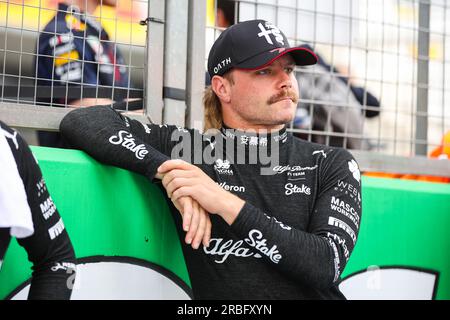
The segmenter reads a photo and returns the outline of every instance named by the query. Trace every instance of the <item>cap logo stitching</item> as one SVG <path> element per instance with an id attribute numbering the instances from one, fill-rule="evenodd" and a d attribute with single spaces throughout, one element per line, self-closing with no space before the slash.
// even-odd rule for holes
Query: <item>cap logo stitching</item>
<path id="1" fill-rule="evenodd" d="M 226 66 L 231 63 L 231 57 L 229 57 L 225 59 L 218 63 L 216 67 L 214 67 L 214 74 L 217 74 L 220 70 Z"/>
<path id="2" fill-rule="evenodd" d="M 258 26 L 261 31 L 262 32 L 258 33 L 258 37 L 264 37 L 267 42 L 272 45 L 273 45 L 272 39 L 270 38 L 270 34 L 274 35 L 276 41 L 282 45 L 284 46 L 284 40 L 280 30 L 275 26 L 273 24 L 267 23 L 266 24 L 267 29 L 261 24 L 263 23 L 259 23 Z"/>

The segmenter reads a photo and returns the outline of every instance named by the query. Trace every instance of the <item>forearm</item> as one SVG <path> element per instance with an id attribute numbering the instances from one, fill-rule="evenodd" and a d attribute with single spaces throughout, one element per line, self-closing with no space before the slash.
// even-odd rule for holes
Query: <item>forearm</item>
<path id="1" fill-rule="evenodd" d="M 92 107 L 73 110 L 65 116 L 60 125 L 60 130 L 64 138 L 73 146 L 85 151 L 100 162 L 116 166 L 142 174 L 152 179 L 158 166 L 170 158 L 143 141 L 133 132 L 127 118 L 123 118 L 111 108 L 104 106 L 96 106 Z"/>
<path id="2" fill-rule="evenodd" d="M 236 236 L 242 239 L 250 246 L 261 255 L 264 261 L 288 276 L 317 288 L 326 288 L 331 286 L 337 280 L 335 270 L 333 264 L 333 252 L 328 241 L 324 237 L 293 228 L 284 224 L 273 217 L 267 215 L 259 209 L 247 202 L 245 204 L 231 225 L 231 229 Z"/>
<path id="3" fill-rule="evenodd" d="M 74 100 L 67 104 L 71 107 L 77 108 L 80 107 L 87 107 L 97 105 L 105 105 L 112 104 L 114 100 L 102 98 L 84 98 L 82 99 Z"/>
<path id="4" fill-rule="evenodd" d="M 222 218 L 222 219 L 226 221 L 228 225 L 232 225 L 238 216 L 245 204 L 245 201 L 233 194 L 227 191 L 224 191 L 224 196 L 217 199 L 222 202 L 221 206 L 223 209 L 218 213 Z"/>
<path id="5" fill-rule="evenodd" d="M 70 299 L 76 276 L 75 257 L 73 256 L 67 256 L 61 261 L 53 261 L 43 266 L 34 266 L 35 272 L 34 270 L 28 297 L 29 300 L 68 300 Z"/>

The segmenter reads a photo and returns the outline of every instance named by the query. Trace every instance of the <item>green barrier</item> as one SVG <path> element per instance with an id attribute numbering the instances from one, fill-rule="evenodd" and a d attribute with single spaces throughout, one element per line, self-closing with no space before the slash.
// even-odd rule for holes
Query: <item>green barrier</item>
<path id="1" fill-rule="evenodd" d="M 160 267 L 160 271 L 168 276 L 185 290 L 190 284 L 180 245 L 168 207 L 159 189 L 143 177 L 118 168 L 102 165 L 80 151 L 33 147 L 33 152 L 37 157 L 53 200 L 63 218 L 80 262 L 86 261 L 93 257 L 101 261 L 121 257 L 129 257 L 135 261 L 147 262 Z M 398 281 L 406 274 L 406 287 L 404 292 L 418 292 L 420 297 L 421 290 L 429 290 L 430 284 L 419 283 L 405 271 L 420 271 L 420 275 L 432 275 L 431 291 L 429 298 L 450 299 L 450 240 L 447 229 L 450 225 L 450 185 L 401 180 L 363 177 L 363 215 L 357 244 L 343 274 L 342 291 L 350 298 L 402 298 L 402 292 L 391 293 L 403 285 Z M 25 251 L 13 241 L 5 257 L 3 267 L 0 273 L 0 298 L 7 297 L 30 277 L 31 272 Z M 362 278 L 365 273 L 368 277 Z"/>
<path id="2" fill-rule="evenodd" d="M 350 260 L 342 276 L 347 277 L 355 273 L 366 270 L 369 266 L 377 266 L 381 268 L 403 268 L 420 270 L 437 275 L 433 296 L 437 299 L 450 299 L 450 238 L 448 230 L 450 226 L 450 184 L 433 183 L 405 180 L 363 177 L 362 184 L 363 212 L 358 240 Z M 414 283 L 410 283 L 407 289 L 414 290 Z"/>
<path id="3" fill-rule="evenodd" d="M 102 165 L 80 151 L 37 147 L 32 147 L 32 151 L 38 160 L 51 196 L 61 215 L 74 247 L 77 258 L 96 257 L 131 257 L 140 261 L 147 261 L 164 268 L 174 278 L 179 277 L 179 286 L 190 285 L 189 278 L 171 214 L 160 189 L 141 176 L 119 168 Z M 31 276 L 30 264 L 27 259 L 26 253 L 14 239 L 8 249 L 0 275 L 0 298 L 4 298 Z"/>

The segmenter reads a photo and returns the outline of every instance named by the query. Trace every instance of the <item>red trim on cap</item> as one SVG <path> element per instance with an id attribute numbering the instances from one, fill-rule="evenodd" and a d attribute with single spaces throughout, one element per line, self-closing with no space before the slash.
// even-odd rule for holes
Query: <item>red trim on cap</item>
<path id="1" fill-rule="evenodd" d="M 253 70 L 258 70 L 263 68 L 269 65 L 279 58 L 283 56 L 288 53 L 295 51 L 306 51 L 313 55 L 316 60 L 316 64 L 318 60 L 318 59 L 317 55 L 312 51 L 307 48 L 303 48 L 295 47 L 296 48 L 291 48 L 287 49 L 275 57 L 273 58 L 268 62 L 263 65 L 253 68 L 248 68 L 234 67 L 237 69 L 252 71 Z"/>

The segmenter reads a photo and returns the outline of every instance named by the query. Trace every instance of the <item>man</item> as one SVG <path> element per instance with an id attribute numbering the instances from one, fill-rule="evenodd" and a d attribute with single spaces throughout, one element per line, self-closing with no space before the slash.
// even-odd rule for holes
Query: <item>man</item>
<path id="1" fill-rule="evenodd" d="M 48 98 L 38 101 L 46 105 L 50 104 L 58 106 L 90 106 L 98 104 L 109 104 L 113 102 L 110 98 L 97 98 L 91 94 L 81 91 L 79 97 L 54 98 L 55 92 L 52 88 L 61 89 L 79 84 L 129 88 L 129 79 L 125 62 L 115 43 L 111 42 L 107 33 L 97 21 L 93 19 L 92 15 L 99 4 L 112 6 L 116 6 L 116 0 L 69 0 L 64 3 L 59 3 L 57 12 L 54 18 L 48 23 L 39 36 L 36 61 L 36 66 L 38 85 L 43 86 L 48 86 Z M 39 132 L 39 142 L 41 146 L 58 147 L 66 146 L 58 133 L 48 132 Z"/>
<path id="2" fill-rule="evenodd" d="M 18 133 L 0 121 L 0 259 L 0 267 L 10 240 L 11 236 L 16 237 L 19 243 L 28 252 L 28 258 L 33 264 L 33 273 L 28 299 L 70 299 L 75 276 L 75 256 L 73 248 L 64 224 L 48 191 L 39 167 L 27 144 Z"/>
<path id="3" fill-rule="evenodd" d="M 205 94 L 205 106 L 211 127 L 218 126 L 220 131 L 206 135 L 174 126 L 145 125 L 121 116 L 109 107 L 102 106 L 72 111 L 61 122 L 60 131 L 73 145 L 86 151 L 98 160 L 143 174 L 151 180 L 162 179 L 161 186 L 174 204 L 184 198 L 191 199 L 207 212 L 211 222 L 211 233 L 198 251 L 185 244 L 182 246 L 195 299 L 344 299 L 338 288 L 340 276 L 356 242 L 361 216 L 360 176 L 357 164 L 347 151 L 302 141 L 286 131 L 286 125 L 294 118 L 298 97 L 297 83 L 293 73 L 295 65 L 312 65 L 318 60 L 312 52 L 303 48 L 291 48 L 284 34 L 274 24 L 261 20 L 252 20 L 236 24 L 225 30 L 215 42 L 209 54 L 208 65 L 212 85 Z M 171 207 L 180 237 L 184 235 L 178 211 Z M 190 224 L 208 232 L 209 225 L 192 220 Z M 168 160 L 169 157 L 190 160 L 193 164 L 180 160 Z"/>

